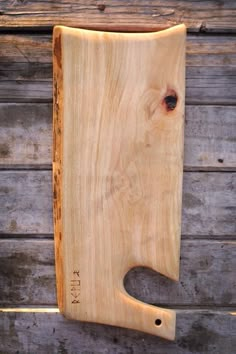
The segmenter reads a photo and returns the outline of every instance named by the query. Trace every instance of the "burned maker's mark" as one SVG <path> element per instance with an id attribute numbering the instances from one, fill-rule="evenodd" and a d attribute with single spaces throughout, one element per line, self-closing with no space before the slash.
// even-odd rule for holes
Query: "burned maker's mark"
<path id="1" fill-rule="evenodd" d="M 78 270 L 74 270 L 73 272 L 73 276 L 70 282 L 71 299 L 71 303 L 74 304 L 80 304 L 80 296 L 81 288 L 80 271 Z"/>

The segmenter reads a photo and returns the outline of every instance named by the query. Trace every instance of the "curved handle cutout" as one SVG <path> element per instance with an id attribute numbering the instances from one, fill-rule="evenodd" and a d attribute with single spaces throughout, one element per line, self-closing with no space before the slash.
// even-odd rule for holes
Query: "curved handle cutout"
<path id="1" fill-rule="evenodd" d="M 171 340 L 175 340 L 176 314 L 174 310 L 167 309 L 157 306 L 151 305 L 135 297 L 127 291 L 125 284 L 129 275 L 134 271 L 136 271 L 142 267 L 135 267 L 134 267 L 126 273 L 122 283 L 120 285 L 119 295 L 117 299 L 117 306 L 119 302 L 121 302 L 120 306 L 126 312 L 127 316 L 121 319 L 121 323 L 120 326 L 139 330 Z M 144 269 L 153 270 L 147 267 L 143 267 L 141 268 Z M 159 274 L 156 271 L 155 274 Z"/>

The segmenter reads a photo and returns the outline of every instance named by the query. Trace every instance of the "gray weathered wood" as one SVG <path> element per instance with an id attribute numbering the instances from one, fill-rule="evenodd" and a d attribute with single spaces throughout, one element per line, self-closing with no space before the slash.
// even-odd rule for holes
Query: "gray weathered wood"
<path id="1" fill-rule="evenodd" d="M 224 311 L 210 311 L 178 310 L 177 315 L 177 333 L 175 342 L 170 342 L 157 337 L 138 332 L 120 328 L 89 323 L 84 323 L 66 320 L 58 313 L 36 313 L 4 312 L 0 313 L 0 349 L 1 353 L 13 354 L 17 353 L 84 354 L 98 354 L 113 353 L 126 354 L 130 353 L 141 354 L 202 354 L 209 353 L 220 354 L 224 353 L 231 354 L 235 353 L 236 339 L 235 335 L 236 325 L 236 316 Z"/>
<path id="2" fill-rule="evenodd" d="M 52 154 L 52 104 L 10 104 L 0 103 L 0 168 L 25 167 L 51 168 Z M 185 148 L 184 161 L 185 169 L 190 170 L 204 169 L 205 170 L 236 170 L 236 111 L 235 107 L 220 106 L 186 106 L 186 113 L 185 136 Z"/>
<path id="3" fill-rule="evenodd" d="M 79 0 L 61 0 L 60 2 L 39 0 L 27 2 L 21 1 L 12 3 L 12 0 L 1 0 L 1 7 L 0 28 L 19 27 L 40 28 L 50 28 L 55 24 L 61 24 L 75 26 L 83 26 L 87 28 L 105 29 L 110 28 L 114 30 L 153 30 L 183 22 L 188 26 L 189 31 L 200 32 L 236 32 L 236 26 L 235 21 L 236 13 L 236 5 L 234 0 L 212 1 L 191 1 L 184 0 L 180 1 L 170 0 L 166 1 L 162 0 L 149 1 L 143 0 L 130 1 L 114 0 L 107 1 Z"/>
<path id="4" fill-rule="evenodd" d="M 155 272 L 145 268 L 137 268 L 130 271 L 126 276 L 125 285 L 128 292 L 135 297 L 145 302 L 162 306 L 179 306 L 197 307 L 216 306 L 231 307 L 236 306 L 236 281 L 235 277 L 236 261 L 236 241 L 190 240 L 182 240 L 181 250 L 180 277 L 179 282 L 175 282 Z M 54 244 L 52 240 L 22 240 L 2 239 L 0 243 L 0 306 L 55 305 L 56 301 L 54 255 Z"/>
<path id="5" fill-rule="evenodd" d="M 38 304 L 42 305 L 47 304 L 56 304 L 55 273 L 54 248 L 53 241 L 42 240 L 34 242 L 25 240 L 16 241 L 11 239 L 0 239 L 0 306 L 10 306 L 18 304 Z"/>
<path id="6" fill-rule="evenodd" d="M 40 81 L 24 81 L 18 80 L 16 81 L 0 81 L 0 102 L 40 102 L 52 102 L 52 84 L 48 82 Z"/>
<path id="7" fill-rule="evenodd" d="M 236 203 L 235 192 L 236 194 L 236 173 L 206 173 L 186 172 L 184 176 L 183 201 L 182 234 L 191 236 L 198 235 L 207 235 L 211 236 L 224 235 L 236 235 L 236 223 L 235 219 Z M 11 234 L 30 234 L 34 233 L 47 234 L 53 232 L 52 221 L 52 178 L 51 171 L 0 171 L 0 233 Z"/>
<path id="8" fill-rule="evenodd" d="M 235 107 L 207 106 L 186 106 L 185 135 L 184 164 L 187 169 L 229 169 L 227 170 L 234 169 L 236 165 L 236 111 Z"/>
<path id="9" fill-rule="evenodd" d="M 51 57 L 52 53 L 50 36 L 8 35 L 2 35 L 0 39 L 0 101 L 5 102 L 52 102 L 52 76 Z M 236 98 L 236 85 L 235 81 L 236 69 L 235 37 L 230 36 L 216 37 L 209 36 L 203 37 L 189 36 L 187 44 L 186 104 L 235 104 Z"/>
<path id="10" fill-rule="evenodd" d="M 33 166 L 47 167 L 51 166 L 52 156 L 52 104 L 0 104 L 0 167 L 12 167 L 12 165 L 27 167 L 26 164 Z"/>
<path id="11" fill-rule="evenodd" d="M 0 171 L 0 197 L 1 201 L 0 206 L 0 233 L 49 233 L 53 233 L 52 210 L 52 176 L 50 171 L 25 171 L 21 172 L 17 171 Z"/>

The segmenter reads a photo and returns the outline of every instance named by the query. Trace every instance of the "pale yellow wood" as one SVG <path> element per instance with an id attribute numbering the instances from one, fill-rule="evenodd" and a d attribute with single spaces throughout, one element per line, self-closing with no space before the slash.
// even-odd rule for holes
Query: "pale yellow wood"
<path id="1" fill-rule="evenodd" d="M 57 26 L 54 30 L 54 162 L 53 166 L 54 186 L 54 211 L 58 300 L 60 309 L 67 318 L 115 325 L 139 330 L 171 339 L 175 338 L 175 311 L 152 306 L 141 302 L 127 294 L 123 285 L 124 276 L 134 266 L 145 266 L 177 281 L 179 276 L 179 267 L 183 158 L 183 138 L 185 83 L 185 25 L 181 25 L 156 33 L 136 34 L 98 32 Z"/>

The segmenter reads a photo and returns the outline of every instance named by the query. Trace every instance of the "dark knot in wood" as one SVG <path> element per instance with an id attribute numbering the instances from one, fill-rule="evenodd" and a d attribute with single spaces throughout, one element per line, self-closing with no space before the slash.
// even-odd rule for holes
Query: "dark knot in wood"
<path id="1" fill-rule="evenodd" d="M 177 97 L 175 93 L 172 94 L 167 96 L 164 99 L 166 106 L 167 111 L 171 111 L 174 110 L 177 104 Z"/>
<path id="2" fill-rule="evenodd" d="M 101 12 L 105 11 L 106 6 L 105 3 L 98 3 L 97 8 L 98 6 L 99 11 L 101 11 Z"/>

